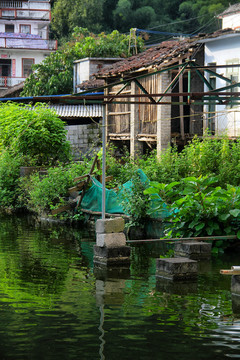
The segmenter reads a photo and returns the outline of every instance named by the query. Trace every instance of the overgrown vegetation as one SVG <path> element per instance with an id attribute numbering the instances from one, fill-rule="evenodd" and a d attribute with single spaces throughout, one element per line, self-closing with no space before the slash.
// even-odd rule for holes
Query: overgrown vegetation
<path id="1" fill-rule="evenodd" d="M 177 237 L 220 235 L 237 235 L 240 239 L 240 170 L 240 140 L 232 141 L 224 137 L 216 139 L 206 135 L 202 140 L 196 138 L 179 153 L 176 148 L 168 148 L 161 156 L 159 161 L 154 153 L 134 160 L 129 156 L 128 152 L 124 152 L 121 158 L 114 157 L 114 148 L 109 148 L 107 154 L 107 175 L 113 175 L 113 179 L 108 187 L 122 189 L 122 184 L 132 180 L 131 196 L 126 192 L 122 192 L 122 205 L 126 213 L 131 215 L 132 219 L 130 225 L 143 225 L 144 221 L 157 214 L 163 214 L 169 225 L 166 230 L 166 235 Z M 23 153 L 24 146 L 14 146 L 17 136 L 22 133 L 16 128 L 17 134 L 15 139 L 7 136 L 7 131 L 2 131 L 0 122 L 0 129 L 3 135 L 1 145 L 4 149 L 0 156 L 0 207 L 4 208 L 10 206 L 14 208 L 23 207 L 39 214 L 48 213 L 60 206 L 66 204 L 69 198 L 68 188 L 74 186 L 74 178 L 88 173 L 92 163 L 92 159 L 84 159 L 78 163 L 57 163 L 52 167 L 48 167 L 47 175 L 43 177 L 36 173 L 29 177 L 19 178 L 19 168 L 31 153 Z M 149 178 L 150 183 L 140 181 L 138 171 L 139 167 Z M 155 208 L 149 203 L 155 198 L 160 196 L 162 202 L 157 200 Z M 26 131 L 32 127 L 31 122 Z M 19 136 L 22 141 L 26 138 Z M 26 141 L 30 141 L 29 134 Z M 29 108 L 27 113 L 32 114 Z M 73 212 L 72 216 L 77 216 Z"/>
<path id="2" fill-rule="evenodd" d="M 87 162 L 71 163 L 49 168 L 46 176 L 42 177 L 37 173 L 32 174 L 30 177 L 25 177 L 21 179 L 19 202 L 19 204 L 29 210 L 39 214 L 46 214 L 60 206 L 66 204 L 69 197 L 67 189 L 73 185 L 73 179 L 86 173 L 89 169 L 89 162 Z"/>
<path id="3" fill-rule="evenodd" d="M 167 237 L 181 237 L 221 235 L 237 235 L 240 240 L 240 187 L 235 187 L 230 185 L 226 185 L 226 189 L 221 188 L 218 184 L 217 177 L 199 176 L 198 178 L 194 177 L 183 178 L 180 182 L 174 182 L 167 185 L 155 182 L 152 182 L 150 187 L 143 192 L 149 194 L 155 199 L 156 194 L 160 195 L 163 201 L 168 205 L 169 215 L 166 220 L 169 222 L 166 232 Z M 158 207 L 154 211 L 161 209 L 162 205 L 161 202 Z"/>

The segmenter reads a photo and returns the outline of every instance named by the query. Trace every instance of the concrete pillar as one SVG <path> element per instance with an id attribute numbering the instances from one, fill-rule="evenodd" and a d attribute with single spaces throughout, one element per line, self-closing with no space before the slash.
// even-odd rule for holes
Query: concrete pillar
<path id="1" fill-rule="evenodd" d="M 165 102 L 169 102 L 169 104 L 163 105 L 156 105 L 157 107 L 157 156 L 160 157 L 162 151 L 167 148 L 171 141 L 171 98 L 167 97 L 164 97 L 161 101 Z M 167 71 L 159 75 L 161 76 L 160 77 L 159 88 L 159 93 L 163 93 L 166 89 L 171 81 L 169 73 Z"/>
<path id="2" fill-rule="evenodd" d="M 130 264 L 130 247 L 126 245 L 126 238 L 123 232 L 125 226 L 125 222 L 123 218 L 119 217 L 118 218 L 108 219 L 101 219 L 97 220 L 96 225 L 96 244 L 94 247 L 94 263 L 103 265 L 112 266 L 121 266 Z"/>

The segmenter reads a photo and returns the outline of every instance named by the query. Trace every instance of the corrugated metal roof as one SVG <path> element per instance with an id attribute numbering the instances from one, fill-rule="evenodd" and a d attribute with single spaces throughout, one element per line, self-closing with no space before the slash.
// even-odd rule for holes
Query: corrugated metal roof
<path id="1" fill-rule="evenodd" d="M 97 118 L 102 117 L 102 106 L 97 104 L 93 105 L 69 105 L 55 104 L 53 105 L 49 105 L 49 108 L 55 109 L 57 113 L 58 116 L 64 118 L 85 118 L 90 117 Z"/>

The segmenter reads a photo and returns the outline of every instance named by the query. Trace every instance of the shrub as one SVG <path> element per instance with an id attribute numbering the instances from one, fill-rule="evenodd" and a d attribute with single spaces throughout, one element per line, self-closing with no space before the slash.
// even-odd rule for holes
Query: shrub
<path id="1" fill-rule="evenodd" d="M 0 155 L 0 207 L 5 208 L 14 207 L 16 206 L 19 186 L 19 178 L 20 174 L 19 172 L 19 168 L 21 164 L 21 158 L 11 155 L 9 152 L 5 151 Z"/>
<path id="2" fill-rule="evenodd" d="M 22 156 L 25 160 L 25 165 L 45 165 L 54 164 L 58 161 L 65 161 L 69 159 L 70 155 L 70 146 L 66 139 L 66 131 L 64 127 L 64 123 L 58 117 L 55 113 L 42 104 L 37 104 L 33 107 L 30 105 L 19 104 L 10 102 L 0 104 L 0 147 L 3 149 L 8 149 L 15 156 Z"/>
<path id="3" fill-rule="evenodd" d="M 156 183 L 152 183 L 152 187 L 143 192 L 150 195 L 154 198 L 155 194 L 159 194 L 162 198 L 169 206 L 170 214 L 167 220 L 171 222 L 167 230 L 167 236 L 180 237 L 190 237 L 218 235 L 237 235 L 240 239 L 240 232 L 239 228 L 240 222 L 240 187 L 236 187 L 229 185 L 224 189 L 217 185 L 218 181 L 216 177 L 200 176 L 198 178 L 194 177 L 183 178 L 180 182 L 174 182 L 167 185 Z M 159 208 L 153 210 L 159 212 Z M 160 202 L 159 207 L 163 206 Z"/>
<path id="4" fill-rule="evenodd" d="M 24 205 L 30 210 L 40 214 L 47 212 L 56 208 L 65 203 L 68 196 L 68 188 L 73 186 L 73 179 L 78 176 L 80 176 L 87 173 L 87 167 L 90 165 L 87 162 L 83 163 L 71 163 L 67 165 L 60 165 L 54 168 L 49 168 L 47 176 L 41 178 L 37 172 L 28 178 L 23 178 L 21 182 L 21 192 L 22 190 L 21 201 L 22 205 Z"/>

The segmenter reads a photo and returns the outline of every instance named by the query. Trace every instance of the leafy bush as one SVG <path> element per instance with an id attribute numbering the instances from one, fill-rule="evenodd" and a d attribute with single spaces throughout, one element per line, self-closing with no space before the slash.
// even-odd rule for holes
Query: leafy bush
<path id="1" fill-rule="evenodd" d="M 44 105 L 38 104 L 33 107 L 29 105 L 20 104 L 8 102 L 0 104 L 0 145 L 2 149 L 7 149 L 15 156 L 22 156 L 25 160 L 25 165 L 45 165 L 54 164 L 58 161 L 65 161 L 69 159 L 70 155 L 70 146 L 66 139 L 66 131 L 64 127 L 64 124 L 58 116 Z"/>
<path id="2" fill-rule="evenodd" d="M 144 190 L 148 187 L 148 183 L 143 179 L 136 170 L 131 177 L 131 183 L 129 180 L 129 185 L 125 187 L 121 188 L 121 193 L 122 200 L 121 204 L 123 209 L 126 214 L 130 215 L 130 220 L 127 224 L 128 229 L 133 226 L 138 226 L 139 228 L 143 228 L 146 222 L 149 218 L 148 212 L 149 206 L 148 196 L 144 194 Z"/>
<path id="3" fill-rule="evenodd" d="M 87 163 L 73 163 L 66 165 L 60 165 L 54 168 L 49 168 L 47 176 L 41 178 L 38 173 L 33 174 L 28 178 L 22 178 L 21 185 L 21 204 L 28 208 L 30 210 L 40 214 L 47 212 L 56 208 L 65 203 L 68 196 L 68 187 L 74 186 L 73 179 L 77 177 L 87 173 L 87 167 L 90 165 L 86 162 Z"/>
<path id="4" fill-rule="evenodd" d="M 236 186 L 240 185 L 240 139 L 233 141 L 225 137 L 219 138 L 213 138 L 207 135 L 206 133 L 202 140 L 196 136 L 189 144 L 184 147 L 183 151 L 178 152 L 176 147 L 166 149 L 161 155 L 160 159 L 157 159 L 156 152 L 137 160 L 138 165 L 152 181 L 157 181 L 161 183 L 168 183 L 181 180 L 182 178 L 192 176 L 196 177 L 203 176 L 213 176 L 217 177 L 219 183 L 222 187 L 226 187 L 226 184 L 231 184 Z"/>
<path id="5" fill-rule="evenodd" d="M 217 185 L 218 181 L 216 177 L 200 176 L 198 178 L 194 177 L 185 178 L 178 182 L 171 183 L 167 185 L 154 182 L 151 188 L 145 190 L 144 194 L 149 194 L 154 198 L 155 194 L 159 194 L 168 205 L 171 213 L 167 220 L 171 222 L 167 230 L 167 237 L 181 237 L 221 235 L 237 235 L 240 239 L 240 187 L 236 187 L 228 185 L 226 190 Z"/>
<path id="6" fill-rule="evenodd" d="M 19 185 L 19 178 L 20 174 L 19 172 L 19 168 L 21 164 L 21 160 L 19 157 L 13 156 L 8 152 L 4 151 L 0 156 L 0 207 L 5 208 L 16 207 L 18 193 Z"/>

